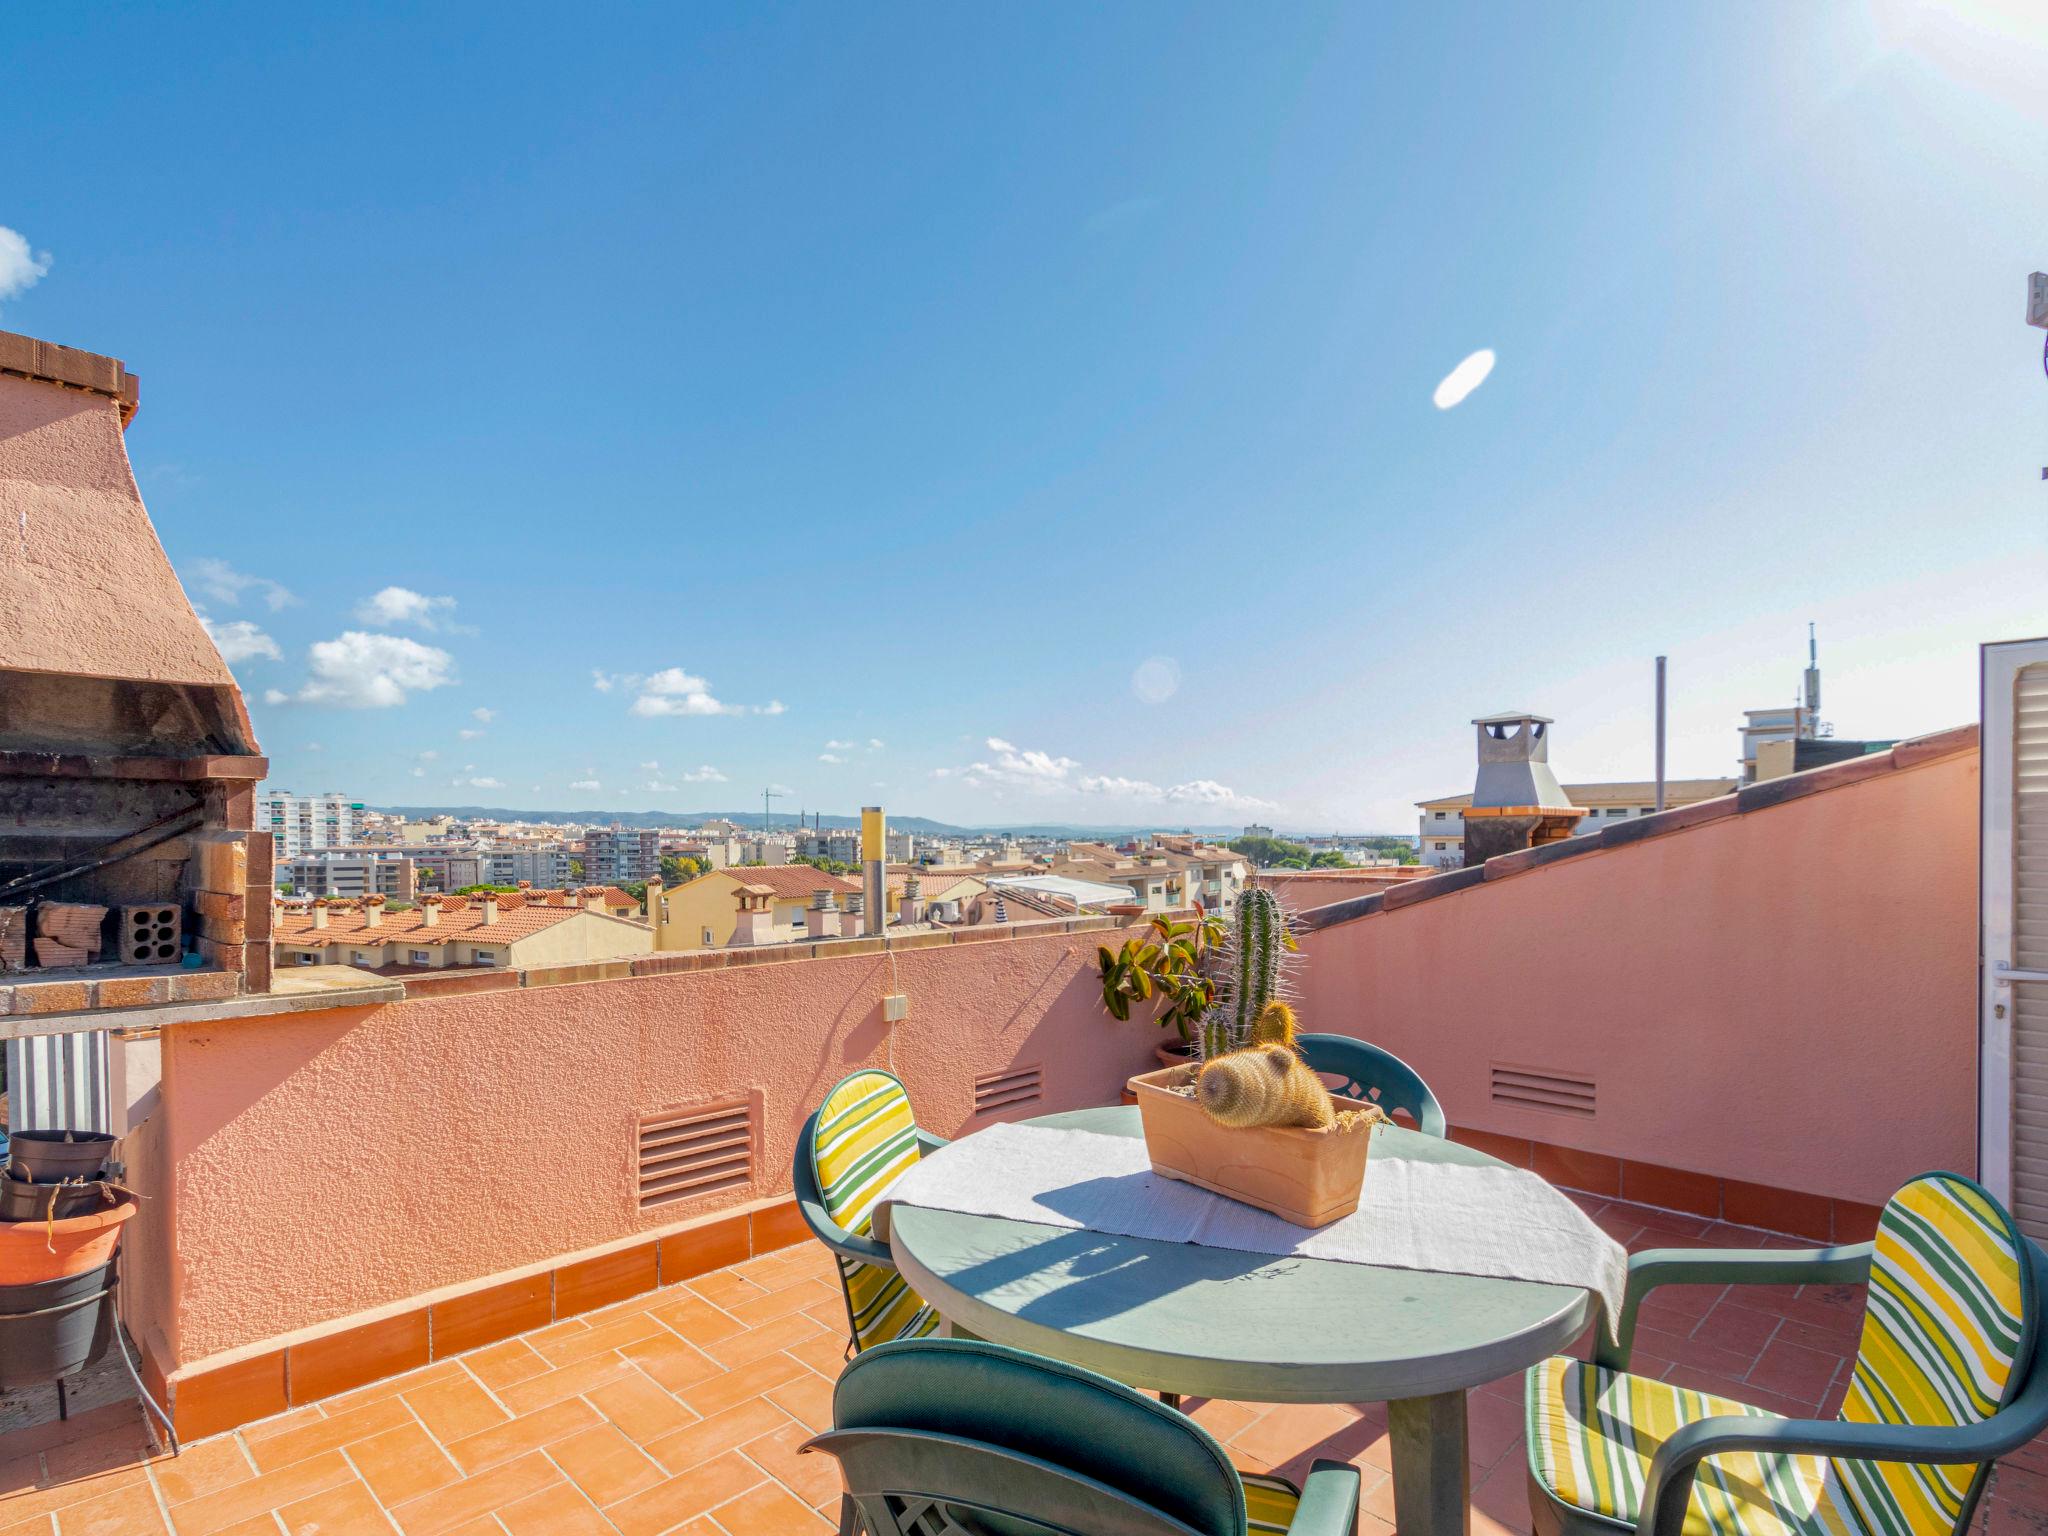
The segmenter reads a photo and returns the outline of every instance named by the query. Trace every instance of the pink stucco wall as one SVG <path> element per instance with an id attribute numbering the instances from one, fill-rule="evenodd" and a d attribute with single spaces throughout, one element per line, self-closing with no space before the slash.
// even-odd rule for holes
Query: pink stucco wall
<path id="1" fill-rule="evenodd" d="M 1934 1167 L 1974 1171 L 1976 1110 L 1976 919 L 1978 755 L 1972 750 L 1627 846 L 1589 854 L 1307 935 L 1300 1010 L 1305 1028 L 1359 1034 L 1396 1052 L 1422 1072 L 1456 1125 L 1845 1200 L 1879 1203 L 1910 1175 Z M 1598 1111 L 1590 1118 L 1499 1104 L 1490 1095 L 1494 1063 L 1594 1079 Z"/>
<path id="2" fill-rule="evenodd" d="M 907 1083 L 921 1122 L 946 1135 L 970 1121 L 976 1076 L 1042 1063 L 1045 1097 L 1019 1115 L 1115 1101 L 1127 1076 L 1148 1066 L 1158 1030 L 1135 1021 L 1117 1025 L 1101 1009 L 1093 958 L 1104 933 L 1056 934 L 899 952 L 894 961 L 875 955 L 411 1000 L 390 1005 L 177 1027 L 164 1034 L 164 1125 L 148 1159 L 162 1240 L 144 1250 L 163 1257 L 144 1311 L 169 1364 L 179 1365 L 347 1315 L 670 1226 L 718 1207 L 783 1192 L 800 1123 L 836 1079 L 859 1065 L 890 1065 Z M 759 1179 L 754 1189 L 641 1214 L 633 1198 L 635 1115 L 752 1090 L 761 1093 Z M 897 988 L 909 995 L 910 1018 L 892 1031 L 881 1020 L 880 997 Z"/>

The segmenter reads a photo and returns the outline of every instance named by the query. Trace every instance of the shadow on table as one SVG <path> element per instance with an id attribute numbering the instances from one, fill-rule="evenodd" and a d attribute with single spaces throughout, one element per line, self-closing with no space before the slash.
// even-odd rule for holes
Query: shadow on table
<path id="1" fill-rule="evenodd" d="M 1039 1290 L 1021 1305 L 1004 1308 L 1021 1319 L 1053 1328 L 1070 1328 L 1117 1316 L 1194 1285 L 1227 1282 L 1274 1264 L 1275 1256 L 1125 1236 L 1094 1230 L 1065 1230 L 1028 1246 L 996 1254 L 947 1276 L 952 1285 L 985 1299 L 994 1291 L 1036 1281 Z M 1115 1200 L 1115 1187 L 1135 1181 L 1136 1175 L 1088 1180 L 1038 1196 L 1040 1204 L 1082 1222 Z"/>

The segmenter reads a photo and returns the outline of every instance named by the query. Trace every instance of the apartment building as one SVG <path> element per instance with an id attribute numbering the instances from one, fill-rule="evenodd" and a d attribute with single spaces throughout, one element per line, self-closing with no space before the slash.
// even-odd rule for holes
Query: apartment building
<path id="1" fill-rule="evenodd" d="M 419 871 L 412 856 L 395 850 L 322 850 L 276 861 L 276 885 L 299 897 L 359 897 L 377 895 L 402 902 L 415 899 Z"/>
<path id="2" fill-rule="evenodd" d="M 598 884 L 646 881 L 659 873 L 660 833 L 657 829 L 625 828 L 614 822 L 609 828 L 593 828 L 586 833 L 583 858 L 585 882 Z"/>
<path id="3" fill-rule="evenodd" d="M 357 818 L 364 805 L 337 791 L 303 797 L 286 790 L 259 789 L 255 797 L 254 829 L 272 833 L 277 858 L 283 860 L 311 850 L 350 844 L 357 840 Z"/>
<path id="4" fill-rule="evenodd" d="M 1599 783 L 1568 784 L 1561 786 L 1572 806 L 1586 809 L 1573 831 L 1574 836 L 1592 835 L 1619 820 L 1650 815 L 1657 809 L 1654 781 L 1618 781 Z M 1420 814 L 1420 863 L 1439 868 L 1460 868 L 1464 859 L 1464 815 L 1474 797 L 1470 792 L 1417 803 Z M 1733 777 L 1666 780 L 1666 809 L 1675 809 L 1733 793 L 1740 785 Z"/>

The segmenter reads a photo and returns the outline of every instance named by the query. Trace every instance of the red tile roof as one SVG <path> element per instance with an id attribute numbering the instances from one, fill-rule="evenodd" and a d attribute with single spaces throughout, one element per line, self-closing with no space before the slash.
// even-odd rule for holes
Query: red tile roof
<path id="1" fill-rule="evenodd" d="M 809 901 L 815 892 L 822 889 L 830 890 L 836 895 L 861 893 L 863 889 L 861 882 L 842 876 L 836 876 L 804 864 L 736 866 L 697 878 L 708 879 L 726 876 L 741 884 L 768 888 L 779 901 Z"/>

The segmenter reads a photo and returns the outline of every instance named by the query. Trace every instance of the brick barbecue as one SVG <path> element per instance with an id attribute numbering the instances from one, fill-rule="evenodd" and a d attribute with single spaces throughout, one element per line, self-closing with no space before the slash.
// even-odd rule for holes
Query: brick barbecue
<path id="1" fill-rule="evenodd" d="M 271 836 L 252 830 L 254 786 L 267 770 L 235 683 L 173 571 L 140 500 L 123 440 L 138 403 L 137 379 L 116 360 L 0 331 L 0 907 L 0 1016 L 47 1015 L 214 1000 L 270 987 Z"/>

